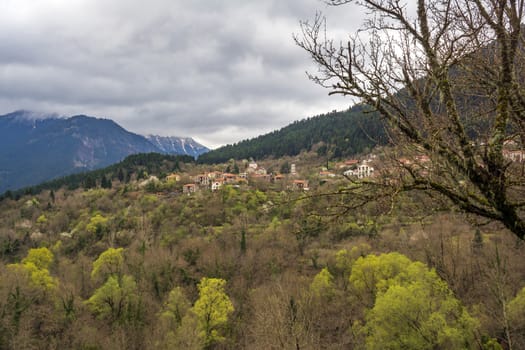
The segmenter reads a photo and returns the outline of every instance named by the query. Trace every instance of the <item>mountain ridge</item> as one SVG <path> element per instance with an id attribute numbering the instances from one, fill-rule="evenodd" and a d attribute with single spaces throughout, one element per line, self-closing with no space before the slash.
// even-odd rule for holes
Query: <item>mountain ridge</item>
<path id="1" fill-rule="evenodd" d="M 211 151 L 199 157 L 197 162 L 209 164 L 225 162 L 231 159 L 263 159 L 269 157 L 295 156 L 302 151 L 309 151 L 316 147 L 319 155 L 334 158 L 350 156 L 364 152 L 380 144 L 386 144 L 386 134 L 381 120 L 378 114 L 371 111 L 369 107 L 362 105 L 356 105 L 345 111 L 336 111 L 296 121 L 282 128 L 260 136 L 224 146 Z"/>
<path id="2" fill-rule="evenodd" d="M 166 136 L 153 135 L 149 134 L 144 137 L 163 152 L 161 153 L 170 154 L 185 154 L 193 156 L 195 158 L 199 157 L 200 155 L 209 151 L 209 149 L 196 141 L 190 137 Z"/>
<path id="3" fill-rule="evenodd" d="M 24 110 L 20 110 L 0 116 L 0 192 L 16 189 L 33 185 L 59 177 L 71 174 L 105 167 L 120 161 L 131 154 L 144 153 L 169 153 L 154 145 L 144 136 L 127 131 L 111 119 L 93 117 L 81 114 L 68 117 Z"/>

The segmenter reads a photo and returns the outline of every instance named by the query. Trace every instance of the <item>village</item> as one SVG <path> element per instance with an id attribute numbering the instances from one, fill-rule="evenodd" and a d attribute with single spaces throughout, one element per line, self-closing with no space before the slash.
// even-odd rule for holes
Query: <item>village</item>
<path id="1" fill-rule="evenodd" d="M 309 191 L 312 185 L 317 186 L 330 182 L 345 179 L 361 179 L 374 176 L 374 164 L 375 155 L 371 155 L 363 160 L 352 159 L 333 164 L 333 169 L 329 170 L 324 166 L 305 165 L 301 171 L 296 163 L 286 163 L 280 167 L 280 171 L 273 171 L 271 165 L 267 167 L 252 161 L 245 162 L 243 171 L 238 171 L 237 164 L 233 173 L 229 165 L 224 171 L 212 169 L 205 169 L 199 173 L 187 172 L 171 173 L 164 178 L 167 183 L 176 183 L 182 185 L 182 193 L 189 195 L 199 191 L 216 191 L 227 185 L 239 188 L 271 188 L 276 190 Z M 161 180 L 151 177 L 139 184 L 142 188 L 153 182 Z"/>
<path id="2" fill-rule="evenodd" d="M 417 171 L 424 175 L 428 173 L 432 166 L 432 161 L 427 155 L 423 154 L 404 155 L 393 159 L 387 157 L 378 150 L 375 152 L 352 159 L 341 160 L 337 162 L 325 162 L 316 157 L 310 155 L 282 160 L 264 160 L 259 163 L 252 159 L 239 161 L 230 160 L 227 164 L 209 166 L 205 165 L 198 165 L 168 174 L 162 179 L 165 184 L 176 193 L 180 193 L 188 195 L 201 191 L 217 191 L 226 185 L 236 188 L 285 191 L 308 191 L 330 183 L 341 181 L 355 181 L 374 178 L 399 173 L 401 168 Z M 512 144 L 507 143 L 503 154 L 508 163 L 525 164 L 525 151 L 517 148 Z M 150 191 L 160 193 L 158 184 L 162 182 L 158 177 L 150 176 L 139 183 L 139 187 L 145 188 L 149 186 Z"/>
<path id="3" fill-rule="evenodd" d="M 230 172 L 229 166 L 223 171 L 212 169 L 205 169 L 199 173 L 183 172 L 171 173 L 164 178 L 167 183 L 182 185 L 182 193 L 190 195 L 200 191 L 217 191 L 222 187 L 227 185 L 239 188 L 271 188 L 276 190 L 309 191 L 313 183 L 317 186 L 329 182 L 344 179 L 361 179 L 374 176 L 374 169 L 373 164 L 375 156 L 371 156 L 361 161 L 353 159 L 334 164 L 333 169 L 329 170 L 325 167 L 320 167 L 319 171 L 312 171 L 312 167 L 307 167 L 301 171 L 295 163 L 282 165 L 280 171 L 274 171 L 253 161 L 246 162 L 242 171 Z M 152 176 L 138 184 L 142 188 L 161 180 Z"/>

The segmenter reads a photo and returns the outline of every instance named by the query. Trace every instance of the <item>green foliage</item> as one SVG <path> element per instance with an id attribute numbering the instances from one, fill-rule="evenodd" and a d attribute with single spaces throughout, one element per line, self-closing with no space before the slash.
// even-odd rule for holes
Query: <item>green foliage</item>
<path id="1" fill-rule="evenodd" d="M 434 283 L 428 285 L 427 281 L 417 281 L 404 285 L 392 285 L 385 293 L 378 295 L 375 305 L 367 316 L 366 328 L 369 332 L 366 341 L 368 349 L 453 349 L 475 349 L 474 336 L 475 322 L 461 306 L 443 281 L 436 276 Z"/>
<path id="2" fill-rule="evenodd" d="M 8 265 L 9 268 L 17 275 L 28 282 L 33 287 L 43 292 L 52 291 L 56 289 L 58 285 L 58 280 L 50 275 L 49 268 L 54 259 L 53 254 L 50 250 L 44 247 L 42 248 L 30 249 L 26 258 L 23 259 L 21 263 Z"/>
<path id="3" fill-rule="evenodd" d="M 31 284 L 43 290 L 54 290 L 58 285 L 57 279 L 51 276 L 48 269 L 43 268 L 39 268 L 32 263 L 25 263 L 21 266 L 29 273 Z"/>
<path id="4" fill-rule="evenodd" d="M 489 230 L 482 228 L 483 249 L 472 249 L 473 228 L 467 225 L 454 228 L 454 236 L 448 241 L 446 220 L 425 217 L 424 229 L 437 234 L 422 235 L 420 221 L 413 228 L 400 217 L 384 217 L 376 211 L 356 212 L 346 219 L 318 217 L 316 211 L 338 202 L 330 197 L 318 196 L 314 187 L 311 200 L 302 193 L 223 186 L 220 192 L 202 191 L 191 196 L 168 192 L 152 195 L 135 184 L 122 184 L 114 179 L 115 189 L 63 190 L 55 191 L 55 204 L 47 211 L 48 193 L 1 202 L 0 246 L 4 266 L 0 265 L 0 311 L 5 316 L 0 322 L 0 348 L 10 348 L 16 329 L 20 338 L 32 339 L 33 343 L 18 343 L 20 348 L 37 348 L 36 344 L 52 344 L 62 348 L 134 349 L 273 348 L 329 349 L 395 348 L 394 342 L 407 347 L 461 348 L 470 346 L 475 324 L 432 270 L 397 253 L 367 256 L 372 251 L 399 251 L 426 259 L 446 277 L 458 299 L 476 310 L 481 323 L 478 344 L 482 349 L 501 350 L 498 345 L 508 328 L 514 349 L 522 348 L 525 308 L 521 292 L 505 310 L 494 294 L 496 274 L 488 265 L 495 243 L 505 252 L 504 273 L 500 279 L 505 300 L 520 283 L 523 272 L 520 263 L 525 246 L 503 238 L 496 240 Z M 36 244 L 30 234 L 40 228 L 39 217 L 47 218 L 45 243 L 55 255 L 56 263 L 46 249 L 28 250 Z M 353 235 L 337 236 L 341 232 L 365 232 L 374 225 L 380 231 L 374 238 Z M 185 181 L 189 174 L 220 168 L 186 166 Z M 502 323 L 504 309 L 509 316 L 509 327 Z M 214 280 L 223 281 L 213 288 L 203 288 Z M 28 219 L 20 218 L 20 211 L 27 206 Z M 395 208 L 395 214 L 412 214 L 403 208 Z M 228 280 L 204 279 L 197 285 L 202 276 L 220 277 Z M 418 327 L 417 332 L 404 321 L 410 321 Z M 278 169 L 283 160 L 275 160 L 273 166 Z M 311 275 L 318 263 L 321 267 Z M 111 234 L 96 236 L 110 230 Z"/>
<path id="5" fill-rule="evenodd" d="M 367 303 L 372 307 L 367 314 L 364 329 L 366 333 L 366 349 L 469 349 L 475 347 L 474 334 L 477 324 L 456 299 L 445 282 L 440 279 L 435 272 L 419 262 L 413 262 L 402 254 L 390 253 L 377 256 L 373 255 L 358 259 L 353 266 L 350 278 L 351 286 L 358 297 L 372 298 Z"/>
<path id="6" fill-rule="evenodd" d="M 291 170 L 291 167 L 288 161 L 287 161 L 283 163 L 280 168 L 280 173 L 283 174 L 289 174 Z"/>
<path id="7" fill-rule="evenodd" d="M 105 217 L 97 213 L 97 214 L 92 217 L 91 217 L 89 222 L 86 226 L 86 230 L 91 233 L 96 235 L 101 238 L 103 234 L 107 232 L 108 228 L 108 218 Z"/>
<path id="8" fill-rule="evenodd" d="M 523 329 L 525 326 L 525 286 L 518 293 L 507 305 L 506 307 L 509 320 L 515 329 Z"/>
<path id="9" fill-rule="evenodd" d="M 22 260 L 22 264 L 33 264 L 36 268 L 41 269 L 48 269 L 53 261 L 54 257 L 52 252 L 46 247 L 41 248 L 29 249 L 27 256 Z"/>
<path id="10" fill-rule="evenodd" d="M 372 305 L 377 294 L 386 291 L 390 285 L 395 284 L 414 276 L 407 276 L 407 269 L 413 262 L 402 254 L 396 253 L 378 255 L 370 255 L 358 258 L 353 265 L 351 274 L 349 278 L 351 288 L 353 293 L 370 306 Z M 424 266 L 416 265 L 416 266 L 424 270 Z"/>
<path id="11" fill-rule="evenodd" d="M 39 225 L 45 225 L 48 221 L 47 216 L 46 218 L 45 214 L 41 214 L 37 219 L 36 223 Z"/>
<path id="12" fill-rule="evenodd" d="M 168 298 L 165 305 L 165 311 L 161 313 L 161 318 L 168 321 L 170 328 L 174 329 L 181 325 L 183 317 L 185 316 L 190 307 L 190 304 L 183 291 L 181 287 L 177 287 L 170 291 Z"/>
<path id="13" fill-rule="evenodd" d="M 246 230 L 243 228 L 241 231 L 240 249 L 241 254 L 245 254 L 246 252 L 247 247 L 246 244 Z"/>
<path id="14" fill-rule="evenodd" d="M 127 321 L 131 320 L 135 317 L 137 307 L 139 307 L 139 300 L 136 282 L 132 276 L 125 275 L 120 278 L 117 276 L 110 276 L 104 284 L 99 288 L 95 292 L 85 303 L 91 311 L 100 318 L 115 321 Z"/>
<path id="15" fill-rule="evenodd" d="M 93 264 L 93 269 L 91 273 L 91 279 L 104 279 L 110 276 L 117 276 L 121 275 L 122 270 L 124 263 L 123 253 L 124 249 L 122 248 L 109 248 L 99 256 L 99 257 Z"/>
<path id="16" fill-rule="evenodd" d="M 202 278 L 198 286 L 199 292 L 199 298 L 196 302 L 192 310 L 198 318 L 199 335 L 206 346 L 224 340 L 220 330 L 227 324 L 229 315 L 234 311 L 233 305 L 224 290 L 226 281 L 221 278 Z"/>
<path id="17" fill-rule="evenodd" d="M 323 268 L 314 278 L 310 286 L 310 289 L 316 297 L 330 298 L 334 293 L 335 288 L 334 283 L 334 279 L 332 275 L 327 268 Z"/>
<path id="18" fill-rule="evenodd" d="M 482 344 L 481 349 L 484 350 L 503 350 L 503 348 L 498 342 L 496 339 L 485 336 L 482 336 Z"/>

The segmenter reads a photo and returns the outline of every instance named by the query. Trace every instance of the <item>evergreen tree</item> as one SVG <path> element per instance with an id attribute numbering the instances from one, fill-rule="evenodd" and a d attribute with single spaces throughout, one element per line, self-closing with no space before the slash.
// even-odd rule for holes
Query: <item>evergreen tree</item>
<path id="1" fill-rule="evenodd" d="M 283 163 L 280 168 L 280 173 L 283 174 L 289 174 L 291 170 L 291 169 L 290 165 L 288 161 L 287 161 Z"/>

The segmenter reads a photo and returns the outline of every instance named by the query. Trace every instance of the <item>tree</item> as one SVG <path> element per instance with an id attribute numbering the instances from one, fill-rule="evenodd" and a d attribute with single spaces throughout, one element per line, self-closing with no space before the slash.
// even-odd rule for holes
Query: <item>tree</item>
<path id="1" fill-rule="evenodd" d="M 30 249 L 26 257 L 21 262 L 26 265 L 29 264 L 34 264 L 36 268 L 41 269 L 48 269 L 54 259 L 53 254 L 48 248 L 43 247 L 39 248 Z"/>
<path id="2" fill-rule="evenodd" d="M 93 294 L 89 299 L 84 302 L 93 314 L 102 319 L 108 320 L 111 323 L 117 323 L 123 325 L 139 325 L 143 317 L 143 307 L 141 297 L 135 279 L 131 276 L 123 273 L 124 260 L 123 253 L 123 248 L 109 248 L 101 254 L 97 260 L 93 263 L 93 269 L 90 277 L 94 280 L 103 280 L 104 282 Z M 134 333 L 138 330 L 134 328 Z"/>
<path id="3" fill-rule="evenodd" d="M 330 298 L 334 293 L 335 286 L 334 285 L 334 278 L 327 268 L 323 268 L 314 278 L 310 286 L 310 289 L 315 296 L 319 298 L 322 297 Z"/>
<path id="4" fill-rule="evenodd" d="M 105 189 L 111 189 L 112 187 L 112 183 L 111 179 L 107 177 L 104 175 L 102 175 L 101 182 L 101 187 Z"/>
<path id="5" fill-rule="evenodd" d="M 241 254 L 245 254 L 246 252 L 247 247 L 246 236 L 246 232 L 245 228 L 242 228 L 241 231 L 240 249 Z"/>
<path id="6" fill-rule="evenodd" d="M 199 292 L 199 298 L 195 303 L 192 310 L 196 314 L 198 319 L 199 334 L 203 341 L 206 348 L 214 343 L 224 339 L 220 334 L 221 328 L 225 326 L 228 320 L 228 316 L 234 311 L 233 305 L 224 290 L 226 281 L 221 278 L 202 278 L 198 286 Z"/>
<path id="7" fill-rule="evenodd" d="M 182 338 L 189 333 L 195 333 L 198 327 L 194 324 L 195 318 L 193 314 L 187 313 L 190 308 L 190 303 L 186 297 L 182 288 L 180 287 L 176 287 L 170 291 L 170 292 L 163 311 L 160 315 L 161 324 L 165 327 L 164 342 L 164 346 L 167 348 L 179 348 L 183 347 L 188 348 L 192 348 L 184 344 L 186 340 Z M 182 328 L 183 322 L 186 327 Z M 187 325 L 193 322 L 190 326 Z"/>
<path id="8" fill-rule="evenodd" d="M 136 283 L 132 276 L 125 275 L 120 278 L 117 276 L 110 276 L 104 284 L 99 288 L 95 292 L 85 303 L 94 314 L 103 319 L 108 319 L 112 322 L 119 321 L 123 322 L 128 321 L 133 321 L 139 313 L 140 301 Z"/>
<path id="9" fill-rule="evenodd" d="M 120 276 L 124 265 L 123 248 L 109 248 L 101 254 L 93 264 L 93 269 L 91 273 L 91 279 L 105 279 L 110 276 Z"/>
<path id="10" fill-rule="evenodd" d="M 375 299 L 378 292 L 384 292 L 393 283 L 400 279 L 407 281 L 409 278 L 406 273 L 409 267 L 412 263 L 407 257 L 399 253 L 383 254 L 379 256 L 373 255 L 358 258 L 353 264 L 349 278 L 350 285 L 353 293 L 361 302 L 370 307 L 374 304 Z M 416 266 L 421 270 L 421 265 Z"/>
<path id="11" fill-rule="evenodd" d="M 522 288 L 518 293 L 515 298 L 511 300 L 508 304 L 504 306 L 506 314 L 509 320 L 509 323 L 512 329 L 510 330 L 513 335 L 512 340 L 512 344 L 515 348 L 519 348 L 525 346 L 525 288 Z M 505 337 L 509 343 L 510 341 L 510 336 Z"/>
<path id="12" fill-rule="evenodd" d="M 52 252 L 46 247 L 40 248 L 30 249 L 26 257 L 23 259 L 21 263 L 8 265 L 9 268 L 17 275 L 29 283 L 32 287 L 44 292 L 54 291 L 58 285 L 58 280 L 50 275 L 49 268 L 53 261 L 54 257 Z"/>
<path id="13" fill-rule="evenodd" d="M 175 328 L 181 325 L 184 316 L 190 307 L 190 304 L 185 295 L 181 287 L 176 287 L 170 291 L 168 298 L 165 305 L 165 311 L 161 314 L 161 318 L 166 320 L 170 324 L 170 328 L 176 329 Z"/>
<path id="14" fill-rule="evenodd" d="M 478 324 L 465 310 L 444 281 L 440 279 L 434 270 L 430 270 L 422 263 L 412 261 L 402 254 L 391 253 L 377 256 L 373 255 L 358 258 L 352 269 L 350 280 L 353 295 L 359 300 L 364 300 L 370 309 L 366 314 L 366 323 L 363 329 L 366 335 L 366 349 L 467 349 L 475 347 L 474 332 Z"/>
<path id="15" fill-rule="evenodd" d="M 288 161 L 286 161 L 281 165 L 280 169 L 280 173 L 285 174 L 289 174 L 291 170 L 291 169 L 290 165 Z"/>
<path id="16" fill-rule="evenodd" d="M 86 226 L 86 230 L 91 233 L 97 236 L 98 239 L 102 238 L 104 235 L 108 230 L 108 218 L 105 217 L 97 213 L 97 214 L 92 217 L 91 217 L 89 222 Z"/>
<path id="17" fill-rule="evenodd" d="M 49 269 L 54 259 L 52 252 L 46 248 L 29 249 L 27 256 L 19 263 L 7 265 L 7 269 L 0 268 L 0 274 L 2 281 L 0 288 L 0 306 L 2 316 L 0 322 L 0 348 L 34 348 L 43 343 L 50 343 L 59 330 L 56 314 L 58 303 L 58 278 L 51 276 Z"/>
<path id="18" fill-rule="evenodd" d="M 436 276 L 432 281 L 419 281 L 406 285 L 393 285 L 383 294 L 378 296 L 376 303 L 367 316 L 366 329 L 368 333 L 366 341 L 367 349 L 472 349 L 477 348 L 474 339 L 474 331 L 476 323 L 461 306 L 459 302 L 453 295 L 444 282 Z"/>
<path id="19" fill-rule="evenodd" d="M 392 139 L 404 147 L 403 152 L 414 157 L 421 156 L 429 157 L 431 166 L 416 162 L 399 164 L 403 176 L 398 176 L 399 170 L 384 173 L 385 181 L 365 181 L 357 188 L 352 186 L 351 191 L 360 191 L 361 197 L 368 189 L 372 198 L 381 188 L 383 195 L 390 195 L 398 192 L 420 190 L 439 194 L 463 210 L 501 223 L 522 240 L 525 235 L 524 203 L 522 199 L 524 180 L 504 155 L 505 145 L 512 141 L 521 149 L 525 143 L 525 93 L 523 64 L 524 52 L 522 29 L 524 0 L 418 0 L 414 2 L 397 0 L 326 0 L 330 4 L 336 6 L 351 4 L 363 8 L 368 16 L 362 29 L 350 38 L 346 44 L 340 45 L 326 37 L 324 17 L 318 15 L 312 23 L 302 23 L 302 36 L 296 36 L 296 43 L 308 52 L 319 68 L 319 73 L 310 76 L 315 82 L 330 89 L 330 94 L 341 94 L 355 97 L 372 111 L 379 113 L 390 131 Z"/>

